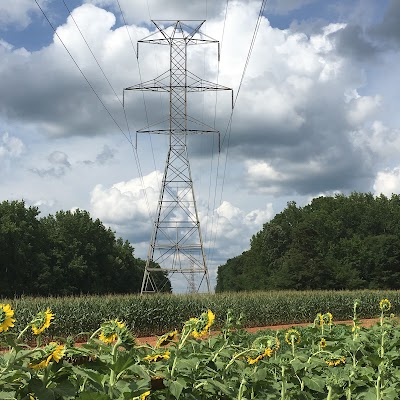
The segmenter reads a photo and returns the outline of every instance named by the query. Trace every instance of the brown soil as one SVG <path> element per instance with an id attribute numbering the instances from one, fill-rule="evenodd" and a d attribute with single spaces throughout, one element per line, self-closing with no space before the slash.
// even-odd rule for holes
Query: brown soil
<path id="1" fill-rule="evenodd" d="M 311 323 L 301 323 L 299 324 L 291 324 L 279 325 L 259 327 L 245 328 L 245 330 L 251 333 L 257 332 L 261 330 L 267 330 L 265 329 L 276 330 L 283 329 L 283 330 L 298 326 L 309 326 Z M 148 337 L 141 337 L 137 338 L 137 342 L 141 344 L 148 344 L 152 346 L 156 344 L 158 337 L 156 336 L 152 336 Z M 362 326 L 366 327 L 370 327 L 374 325 L 379 321 L 379 317 L 374 319 L 361 319 L 360 321 Z M 353 321 L 350 320 L 346 321 L 335 321 L 335 324 L 342 324 L 351 325 Z M 218 330 L 211 333 L 214 334 L 219 334 Z"/>

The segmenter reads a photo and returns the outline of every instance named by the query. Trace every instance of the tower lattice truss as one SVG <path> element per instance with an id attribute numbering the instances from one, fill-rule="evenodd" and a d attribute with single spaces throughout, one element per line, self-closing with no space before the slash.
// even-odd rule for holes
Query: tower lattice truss
<path id="1" fill-rule="evenodd" d="M 192 292 L 210 291 L 210 283 L 195 197 L 187 148 L 187 134 L 217 133 L 219 138 L 219 132 L 192 117 L 187 115 L 187 92 L 198 92 L 222 90 L 231 90 L 230 88 L 204 80 L 187 70 L 187 46 L 213 43 L 217 43 L 219 56 L 219 42 L 200 32 L 201 27 L 205 21 L 179 21 L 152 21 L 158 30 L 138 42 L 170 46 L 170 69 L 153 80 L 123 89 L 169 93 L 169 126 L 158 129 L 147 128 L 137 131 L 146 133 L 165 134 L 169 135 L 169 146 L 155 218 L 141 289 L 141 293 L 163 291 L 169 279 L 174 275 L 180 274 L 186 279 L 188 290 Z M 197 129 L 192 129 L 192 125 L 196 125 Z"/>

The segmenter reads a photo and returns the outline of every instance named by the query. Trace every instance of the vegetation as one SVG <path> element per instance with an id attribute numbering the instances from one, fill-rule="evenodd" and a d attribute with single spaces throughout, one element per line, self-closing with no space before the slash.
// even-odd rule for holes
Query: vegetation
<path id="1" fill-rule="evenodd" d="M 120 295 L 47 298 L 36 298 L 24 297 L 17 299 L 0 299 L 0 303 L 10 303 L 18 316 L 15 328 L 22 331 L 36 313 L 47 308 L 51 303 L 51 309 L 56 317 L 55 321 L 44 335 L 47 342 L 57 337 L 75 336 L 77 341 L 87 339 L 87 332 L 95 331 L 102 322 L 116 318 L 123 320 L 128 328 L 138 336 L 149 336 L 179 329 L 184 321 L 210 308 L 217 315 L 213 328 L 218 329 L 223 326 L 225 317 L 230 309 L 241 315 L 243 327 L 253 327 L 283 324 L 304 323 L 311 321 L 320 310 L 331 310 L 337 320 L 347 320 L 352 317 L 349 312 L 355 299 L 360 299 L 359 313 L 361 318 L 373 318 L 377 316 L 376 304 L 382 298 L 390 298 L 393 303 L 392 312 L 400 315 L 400 291 L 359 291 L 290 291 L 235 293 L 225 293 L 214 295 L 178 295 L 164 294 L 143 296 L 137 295 Z M 24 338 L 33 339 L 32 335 L 27 332 Z"/>
<path id="2" fill-rule="evenodd" d="M 8 304 L 0 304 L 0 341 L 8 345 L 9 350 L 0 354 L 0 398 L 24 400 L 98 399 L 102 400 L 121 399 L 143 400 L 196 399 L 200 400 L 215 399 L 227 400 L 264 399 L 353 399 L 396 400 L 400 389 L 400 332 L 395 318 L 391 315 L 391 302 L 384 297 L 374 307 L 380 315 L 379 323 L 371 329 L 361 328 L 357 309 L 363 304 L 357 299 L 353 305 L 353 326 L 335 325 L 334 316 L 325 309 L 317 314 L 312 325 L 306 328 L 259 332 L 253 336 L 240 329 L 240 317 L 228 313 L 221 334 L 213 336 L 207 335 L 214 322 L 215 316 L 211 310 L 206 310 L 197 318 L 190 318 L 178 329 L 166 333 L 159 338 L 155 346 L 135 344 L 134 337 L 123 320 L 113 319 L 103 322 L 82 347 L 76 347 L 72 341 L 55 341 L 41 347 L 41 334 L 51 326 L 54 316 L 50 309 L 38 312 L 18 334 L 13 332 L 13 326 L 19 316 Z M 26 346 L 21 342 L 27 330 L 32 330 L 38 340 L 35 347 Z"/>
<path id="3" fill-rule="evenodd" d="M 23 201 L 5 201 L 0 204 L 0 297 L 10 297 L 24 295 L 56 295 L 120 293 L 134 293 L 140 291 L 144 268 L 144 261 L 133 257 L 134 248 L 128 242 L 116 237 L 111 229 L 107 229 L 99 219 L 93 220 L 87 211 L 77 210 L 73 212 L 61 211 L 40 219 L 38 207 L 27 207 Z M 156 279 L 165 281 L 165 277 L 160 273 Z M 168 282 L 164 289 L 170 291 L 171 287 Z"/>
<path id="4" fill-rule="evenodd" d="M 262 230 L 252 237 L 250 249 L 241 255 L 229 260 L 218 269 L 216 292 L 227 291 L 293 289 L 298 290 L 315 289 L 400 289 L 400 195 L 394 195 L 390 198 L 383 196 L 375 197 L 371 194 L 354 193 L 349 196 L 319 197 L 304 207 L 299 207 L 293 202 L 288 203 L 286 209 L 264 225 Z"/>

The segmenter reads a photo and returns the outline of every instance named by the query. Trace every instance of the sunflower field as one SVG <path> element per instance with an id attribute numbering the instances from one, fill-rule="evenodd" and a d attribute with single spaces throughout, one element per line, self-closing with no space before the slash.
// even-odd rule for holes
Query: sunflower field
<path id="1" fill-rule="evenodd" d="M 328 310 L 321 308 L 307 327 L 294 327 L 284 330 L 266 330 L 251 334 L 242 329 L 240 316 L 228 311 L 219 333 L 210 334 L 217 317 L 211 309 L 206 309 L 196 317 L 191 317 L 174 329 L 161 335 L 155 345 L 139 345 L 123 319 L 115 318 L 102 322 L 85 343 L 75 344 L 71 338 L 62 338 L 43 344 L 44 335 L 57 321 L 57 316 L 50 307 L 36 313 L 21 330 L 15 331 L 19 315 L 9 303 L 0 303 L 0 340 L 3 350 L 0 354 L 0 399 L 52 400 L 65 399 L 99 400 L 210 399 L 237 400 L 260 399 L 398 399 L 400 391 L 400 332 L 397 318 L 392 314 L 394 301 L 384 298 L 374 304 L 379 322 L 370 329 L 362 328 L 359 318 L 362 301 L 355 299 L 350 310 L 352 325 L 335 324 L 335 315 Z M 26 344 L 27 334 L 33 335 L 35 343 Z"/>

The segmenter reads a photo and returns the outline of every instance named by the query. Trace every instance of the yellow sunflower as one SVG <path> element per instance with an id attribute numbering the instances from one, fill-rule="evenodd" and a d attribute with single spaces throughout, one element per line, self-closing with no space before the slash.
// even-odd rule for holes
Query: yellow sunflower
<path id="1" fill-rule="evenodd" d="M 45 329 L 49 328 L 50 325 L 52 320 L 54 319 L 54 315 L 48 307 L 47 310 L 43 312 L 43 311 L 38 313 L 31 323 L 32 332 L 36 335 L 38 335 L 42 333 Z"/>
<path id="2" fill-rule="evenodd" d="M 325 338 L 321 338 L 320 342 L 319 344 L 321 348 L 325 348 L 327 343 Z"/>
<path id="3" fill-rule="evenodd" d="M 109 344 L 117 340 L 119 334 L 121 330 L 125 328 L 125 324 L 117 319 L 103 323 L 101 326 L 101 332 L 99 335 L 99 340 L 107 344 Z"/>
<path id="4" fill-rule="evenodd" d="M 158 348 L 164 346 L 169 343 L 175 339 L 178 333 L 177 329 L 173 331 L 169 332 L 159 337 L 158 339 L 155 347 Z"/>
<path id="5" fill-rule="evenodd" d="M 300 333 L 295 329 L 289 329 L 285 334 L 285 341 L 290 345 L 292 345 L 292 341 L 295 345 L 296 344 L 300 343 L 301 339 Z"/>
<path id="6" fill-rule="evenodd" d="M 146 400 L 148 396 L 149 396 L 151 392 L 149 391 L 147 391 L 143 393 L 140 395 L 140 400 Z"/>
<path id="7" fill-rule="evenodd" d="M 56 362 L 58 363 L 65 354 L 65 345 L 58 345 L 57 343 L 53 342 L 51 342 L 50 345 L 55 345 L 56 347 L 52 353 L 52 359 Z"/>
<path id="8" fill-rule="evenodd" d="M 47 367 L 51 359 L 51 357 L 49 357 L 45 359 L 38 363 L 29 363 L 28 366 L 33 369 L 36 370 L 38 370 L 43 369 Z"/>
<path id="9" fill-rule="evenodd" d="M 215 319 L 215 316 L 212 311 L 208 309 L 207 312 L 202 313 L 197 322 L 192 334 L 194 338 L 199 338 L 207 334 L 210 328 L 213 324 Z"/>
<path id="10" fill-rule="evenodd" d="M 387 299 L 382 299 L 379 304 L 381 311 L 385 312 L 390 310 L 391 306 L 391 302 Z"/>
<path id="11" fill-rule="evenodd" d="M 46 368 L 49 364 L 51 360 L 53 360 L 58 363 L 65 354 L 66 348 L 65 350 L 65 345 L 59 345 L 58 343 L 54 342 L 50 342 L 45 348 L 46 356 L 39 362 L 34 363 L 30 363 L 28 366 L 33 369 L 36 370 L 42 369 Z"/>
<path id="12" fill-rule="evenodd" d="M 342 356 L 343 357 L 333 357 L 327 360 L 325 360 L 325 362 L 328 366 L 332 366 L 335 367 L 341 364 L 345 364 L 346 362 L 346 358 Z"/>
<path id="13" fill-rule="evenodd" d="M 267 349 L 264 349 L 263 353 L 259 354 L 254 358 L 250 357 L 247 358 L 248 363 L 251 365 L 256 363 L 266 357 L 271 357 L 274 351 L 270 348 L 265 348 Z"/>
<path id="14" fill-rule="evenodd" d="M 14 314 L 14 312 L 11 308 L 10 304 L 6 304 L 0 303 L 0 333 L 2 332 L 6 332 L 9 328 L 14 326 L 15 319 L 13 318 Z"/>
<path id="15" fill-rule="evenodd" d="M 143 358 L 143 360 L 147 361 L 156 362 L 164 359 L 166 360 L 170 358 L 170 352 L 168 351 L 164 352 L 166 353 L 161 354 L 149 355 Z"/>
<path id="16" fill-rule="evenodd" d="M 333 317 L 333 315 L 329 312 L 326 313 L 322 315 L 324 324 L 328 325 L 332 325 Z"/>

